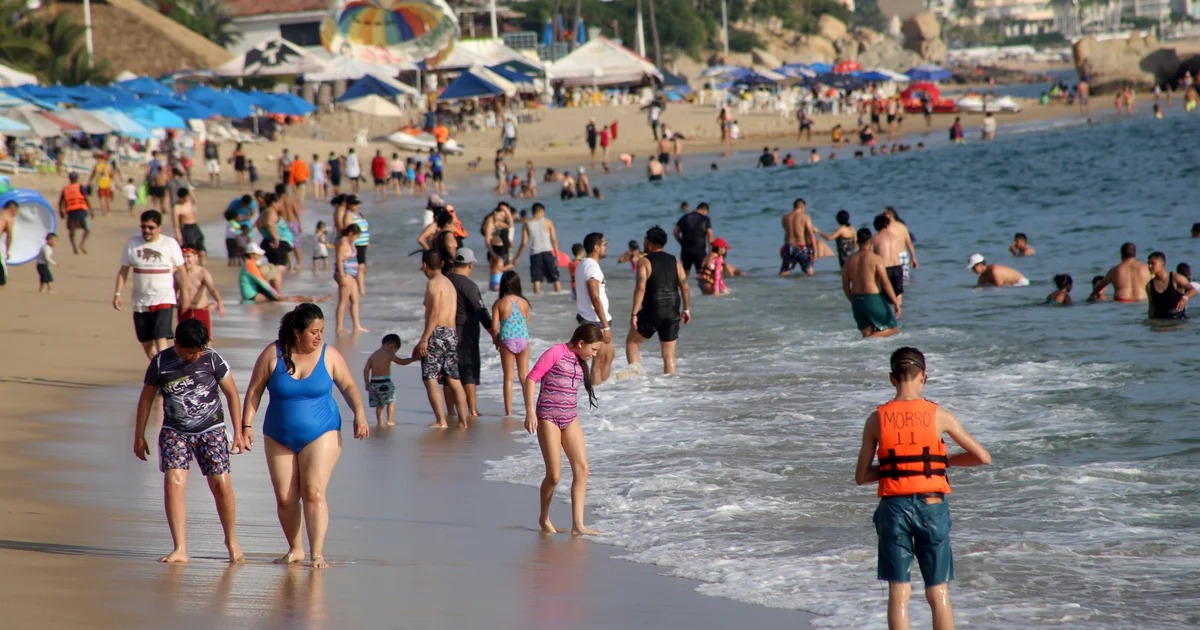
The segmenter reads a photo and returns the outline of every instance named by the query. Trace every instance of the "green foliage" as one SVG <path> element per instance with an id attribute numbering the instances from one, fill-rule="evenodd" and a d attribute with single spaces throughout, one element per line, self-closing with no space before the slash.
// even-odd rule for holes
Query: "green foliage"
<path id="1" fill-rule="evenodd" d="M 729 37 L 729 47 L 732 52 L 749 52 L 755 48 L 760 48 L 764 45 L 756 33 L 730 28 Z"/>
<path id="2" fill-rule="evenodd" d="M 882 13 L 879 8 L 876 0 L 856 0 L 853 24 L 857 26 L 869 28 L 879 32 L 886 32 L 888 27 L 888 21 Z"/>
<path id="3" fill-rule="evenodd" d="M 42 83 L 73 85 L 84 83 L 101 84 L 111 81 L 111 72 L 107 62 L 98 62 L 92 67 L 86 48 L 85 29 L 63 12 L 52 18 L 37 17 L 28 13 L 23 0 L 0 0 L 0 15 L 11 16 L 9 20 L 0 20 L 0 62 L 18 69 L 35 74 Z"/>
<path id="4" fill-rule="evenodd" d="M 233 21 L 233 16 L 227 5 L 221 0 L 180 0 L 167 10 L 166 14 L 175 21 L 221 46 L 225 48 L 242 40 L 242 35 Z"/>

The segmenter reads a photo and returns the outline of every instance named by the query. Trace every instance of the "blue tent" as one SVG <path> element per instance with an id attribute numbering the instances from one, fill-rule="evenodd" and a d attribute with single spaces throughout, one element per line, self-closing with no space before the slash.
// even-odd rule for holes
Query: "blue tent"
<path id="1" fill-rule="evenodd" d="M 765 75 L 755 70 L 747 68 L 740 68 L 740 69 L 727 75 L 726 80 L 731 83 L 751 86 L 758 85 L 776 85 L 780 82 L 773 77 Z"/>
<path id="2" fill-rule="evenodd" d="M 46 97 L 40 93 L 40 90 L 30 90 L 38 86 L 23 85 L 13 87 L 3 88 L 0 91 L 12 97 L 20 99 L 25 102 L 36 105 L 41 108 L 52 111 L 60 109 L 57 104 L 57 100 Z"/>
<path id="3" fill-rule="evenodd" d="M 810 70 L 817 74 L 828 73 L 832 72 L 832 66 L 829 64 L 821 62 L 816 62 L 808 66 Z"/>
<path id="4" fill-rule="evenodd" d="M 938 82 L 949 80 L 953 76 L 951 72 L 939 66 L 930 64 L 922 64 L 912 68 L 904 73 L 913 80 Z"/>
<path id="5" fill-rule="evenodd" d="M 502 65 L 487 66 L 488 70 L 505 79 L 519 86 L 525 85 L 532 86 L 535 84 L 535 80 L 531 77 L 525 74 L 509 69 Z"/>
<path id="6" fill-rule="evenodd" d="M 107 108 L 125 109 L 138 106 L 143 103 L 131 94 L 123 94 L 113 98 L 101 98 L 82 102 L 78 104 L 79 109 L 92 110 L 97 110 Z"/>
<path id="7" fill-rule="evenodd" d="M 173 91 L 161 83 L 148 77 L 143 76 L 130 80 L 114 83 L 113 87 L 121 89 L 141 95 L 171 96 Z"/>
<path id="8" fill-rule="evenodd" d="M 342 102 L 373 94 L 387 98 L 393 98 L 396 96 L 405 94 L 405 92 L 387 83 L 372 75 L 368 74 L 359 79 L 341 96 L 335 101 Z"/>
<path id="9" fill-rule="evenodd" d="M 465 72 L 457 78 L 443 91 L 438 100 L 447 101 L 478 97 L 488 97 L 503 94 L 503 89 L 470 72 Z"/>

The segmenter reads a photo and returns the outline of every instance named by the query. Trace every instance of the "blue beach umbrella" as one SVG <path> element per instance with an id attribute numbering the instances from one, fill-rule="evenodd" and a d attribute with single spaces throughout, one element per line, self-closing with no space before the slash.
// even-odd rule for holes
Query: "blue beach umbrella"
<path id="1" fill-rule="evenodd" d="M 254 104 L 250 98 L 240 92 L 215 90 L 206 86 L 200 86 L 183 93 L 186 100 L 196 102 L 211 110 L 217 115 L 228 118 L 245 118 L 254 114 Z"/>
<path id="2" fill-rule="evenodd" d="M 953 76 L 951 72 L 939 66 L 931 64 L 922 64 L 912 68 L 905 73 L 908 77 L 914 80 L 938 82 L 949 80 Z"/>
<path id="3" fill-rule="evenodd" d="M 268 94 L 264 104 L 260 105 L 261 109 L 273 114 L 292 116 L 304 116 L 311 113 L 317 109 L 315 107 L 302 99 L 289 94 Z"/>
<path id="4" fill-rule="evenodd" d="M 125 113 L 136 122 L 149 129 L 169 128 L 178 129 L 186 129 L 186 123 L 181 117 L 164 108 L 153 105 L 143 105 L 129 109 Z"/>
<path id="5" fill-rule="evenodd" d="M 821 62 L 817 62 L 809 65 L 809 69 L 818 74 L 827 73 L 832 72 L 832 65 L 825 63 Z"/>
<path id="6" fill-rule="evenodd" d="M 113 87 L 142 95 L 169 96 L 173 94 L 172 90 L 159 82 L 146 76 L 143 76 L 132 79 L 115 83 Z"/>
<path id="7" fill-rule="evenodd" d="M 95 110 L 91 112 L 115 128 L 117 134 L 138 139 L 144 139 L 151 136 L 150 132 L 142 125 L 138 123 L 122 112 L 116 109 L 109 108 Z"/>

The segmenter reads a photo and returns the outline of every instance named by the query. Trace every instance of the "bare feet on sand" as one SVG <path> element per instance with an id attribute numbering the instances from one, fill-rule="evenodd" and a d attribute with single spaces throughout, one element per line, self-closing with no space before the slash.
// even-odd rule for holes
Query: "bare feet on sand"
<path id="1" fill-rule="evenodd" d="M 242 550 L 236 542 L 227 546 L 229 553 L 229 562 L 232 564 L 239 564 L 244 563 L 245 559 Z"/>
<path id="2" fill-rule="evenodd" d="M 187 563 L 189 560 L 185 549 L 174 549 L 171 553 L 159 559 L 159 562 L 166 563 Z"/>
<path id="3" fill-rule="evenodd" d="M 546 519 L 539 522 L 541 532 L 547 534 L 555 534 L 559 533 L 557 529 L 553 526 L 550 520 Z"/>
<path id="4" fill-rule="evenodd" d="M 328 568 L 329 564 L 324 560 L 323 556 L 313 555 L 311 562 L 311 568 L 316 569 L 321 569 Z"/>
<path id="5" fill-rule="evenodd" d="M 598 531 L 587 527 L 582 525 L 577 525 L 572 527 L 572 532 L 571 532 L 573 536 L 593 535 L 597 535 L 600 533 Z"/>
<path id="6" fill-rule="evenodd" d="M 290 550 L 288 553 L 272 561 L 275 564 L 285 564 L 289 565 L 301 563 L 305 558 L 305 553 L 301 550 Z"/>
<path id="7" fill-rule="evenodd" d="M 366 333 L 370 332 L 369 329 L 359 326 L 360 327 L 356 327 L 354 332 L 355 334 Z"/>
<path id="8" fill-rule="evenodd" d="M 428 426 L 429 428 L 440 429 L 447 429 L 450 427 L 444 422 L 436 422 Z"/>

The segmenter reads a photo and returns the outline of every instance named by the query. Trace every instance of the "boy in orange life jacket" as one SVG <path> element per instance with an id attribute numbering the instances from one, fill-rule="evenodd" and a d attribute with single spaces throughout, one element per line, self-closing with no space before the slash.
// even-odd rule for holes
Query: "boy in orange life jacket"
<path id="1" fill-rule="evenodd" d="M 925 356 L 916 348 L 903 347 L 892 353 L 890 382 L 897 389 L 894 399 L 878 408 L 866 421 L 854 478 L 858 485 L 877 482 L 880 502 L 873 519 L 879 538 L 878 579 L 889 581 L 888 625 L 891 630 L 909 628 L 910 568 L 915 555 L 923 577 L 926 598 L 931 608 L 934 629 L 945 630 L 955 627 L 948 592 L 948 583 L 954 576 L 949 534 L 951 523 L 947 496 L 951 492 L 946 473 L 946 468 L 991 464 L 990 455 L 960 424 L 956 417 L 936 404 L 921 398 L 926 379 Z M 948 456 L 941 436 L 947 434 L 967 452 Z M 871 464 L 878 454 L 879 465 Z"/>

